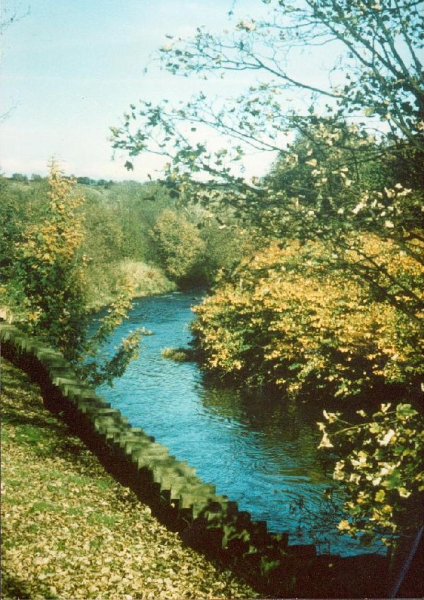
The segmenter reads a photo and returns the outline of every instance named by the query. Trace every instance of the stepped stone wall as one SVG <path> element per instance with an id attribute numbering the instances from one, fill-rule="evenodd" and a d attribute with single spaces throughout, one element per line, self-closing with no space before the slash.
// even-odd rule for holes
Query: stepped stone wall
<path id="1" fill-rule="evenodd" d="M 97 455 L 105 466 L 120 482 L 132 488 L 141 500 L 148 503 L 159 518 L 170 527 L 179 532 L 186 543 L 210 556 L 220 559 L 264 593 L 288 597 L 366 597 L 381 596 L 381 577 L 376 576 L 376 570 L 383 576 L 387 568 L 386 558 L 373 555 L 345 558 L 334 556 L 317 556 L 314 545 L 291 545 L 287 535 L 269 533 L 265 522 L 253 521 L 249 513 L 239 510 L 237 504 L 223 495 L 218 495 L 213 485 L 203 482 L 196 476 L 194 468 L 170 455 L 168 449 L 154 440 L 139 428 L 132 427 L 122 415 L 76 376 L 60 352 L 54 350 L 35 338 L 28 336 L 11 324 L 0 323 L 1 354 L 23 369 L 40 385 L 46 405 L 54 412 L 60 414 Z"/>

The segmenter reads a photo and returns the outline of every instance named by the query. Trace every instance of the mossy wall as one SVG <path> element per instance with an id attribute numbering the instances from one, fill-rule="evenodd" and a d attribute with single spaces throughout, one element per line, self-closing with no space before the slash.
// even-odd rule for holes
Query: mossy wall
<path id="1" fill-rule="evenodd" d="M 134 490 L 140 499 L 149 504 L 157 516 L 170 527 L 180 532 L 184 541 L 198 550 L 223 561 L 263 593 L 288 597 L 364 597 L 383 596 L 385 590 L 381 587 L 387 576 L 387 561 L 383 557 L 373 555 L 344 558 L 333 556 L 317 556 L 315 546 L 291 545 L 287 535 L 268 533 L 265 522 L 252 521 L 250 514 L 239 510 L 237 504 L 222 495 L 217 495 L 214 486 L 203 482 L 196 476 L 194 468 L 170 455 L 168 449 L 145 434 L 142 429 L 132 427 L 122 415 L 76 376 L 61 354 L 34 338 L 28 337 L 12 324 L 0 323 L 0 336 L 2 354 L 27 372 L 40 385 L 47 407 L 63 417 L 75 431 L 97 455 L 108 470 L 120 481 Z"/>

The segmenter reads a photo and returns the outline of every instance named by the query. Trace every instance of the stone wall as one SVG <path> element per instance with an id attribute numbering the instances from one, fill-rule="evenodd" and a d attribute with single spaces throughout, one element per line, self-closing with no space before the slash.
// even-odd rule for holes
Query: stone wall
<path id="1" fill-rule="evenodd" d="M 264 594 L 288 597 L 364 597 L 383 596 L 382 583 L 387 572 L 386 558 L 373 555 L 345 558 L 333 556 L 317 556 L 314 545 L 290 545 L 287 534 L 269 534 L 265 522 L 252 521 L 250 514 L 239 510 L 237 504 L 223 495 L 217 495 L 214 486 L 203 482 L 196 476 L 194 468 L 170 455 L 168 449 L 144 433 L 142 429 L 132 427 L 122 415 L 76 376 L 61 354 L 36 339 L 27 336 L 12 324 L 0 323 L 0 336 L 2 354 L 24 370 L 40 385 L 45 402 L 49 409 L 60 415 L 97 455 L 105 466 L 120 482 L 134 490 L 140 499 L 150 505 L 155 514 L 169 527 L 179 532 L 186 543 L 208 555 L 219 559 L 245 578 Z"/>

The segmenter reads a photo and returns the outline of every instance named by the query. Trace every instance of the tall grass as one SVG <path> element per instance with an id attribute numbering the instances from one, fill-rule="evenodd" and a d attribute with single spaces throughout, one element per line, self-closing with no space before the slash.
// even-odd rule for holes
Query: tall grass
<path id="1" fill-rule="evenodd" d="M 110 304 L 117 296 L 124 281 L 130 281 L 134 288 L 134 297 L 142 297 L 166 293 L 177 289 L 176 283 L 170 281 L 159 267 L 153 266 L 140 261 L 125 259 L 125 260 L 105 265 L 92 265 L 88 271 L 86 295 L 87 299 L 87 308 L 91 311 L 96 311 Z"/>

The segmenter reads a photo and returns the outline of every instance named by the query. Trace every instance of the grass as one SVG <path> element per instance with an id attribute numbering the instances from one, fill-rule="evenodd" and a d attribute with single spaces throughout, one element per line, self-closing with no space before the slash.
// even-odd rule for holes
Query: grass
<path id="1" fill-rule="evenodd" d="M 176 283 L 170 281 L 159 267 L 149 265 L 143 262 L 128 259 L 108 265 L 90 267 L 87 279 L 87 296 L 88 310 L 95 311 L 100 309 L 108 305 L 115 300 L 120 289 L 120 285 L 123 280 L 131 282 L 134 288 L 133 298 L 157 295 L 171 292 L 177 289 Z"/>
<path id="2" fill-rule="evenodd" d="M 168 279 L 162 270 L 158 267 L 146 264 L 142 262 L 127 259 L 119 264 L 119 269 L 121 274 L 134 283 L 134 297 L 141 297 L 168 293 L 177 289 L 176 284 Z"/>
<path id="3" fill-rule="evenodd" d="M 58 598 L 62 600 L 94 598 L 121 600 L 235 598 L 257 598 L 253 589 L 236 579 L 231 572 L 219 568 L 194 551 L 184 546 L 177 534 L 170 532 L 153 517 L 149 507 L 139 502 L 132 492 L 118 484 L 104 469 L 78 438 L 72 435 L 65 424 L 55 418 L 45 409 L 37 387 L 31 384 L 25 375 L 3 359 L 1 367 L 2 393 L 2 523 L 3 532 L 2 555 L 3 599 L 29 598 L 33 599 Z"/>

